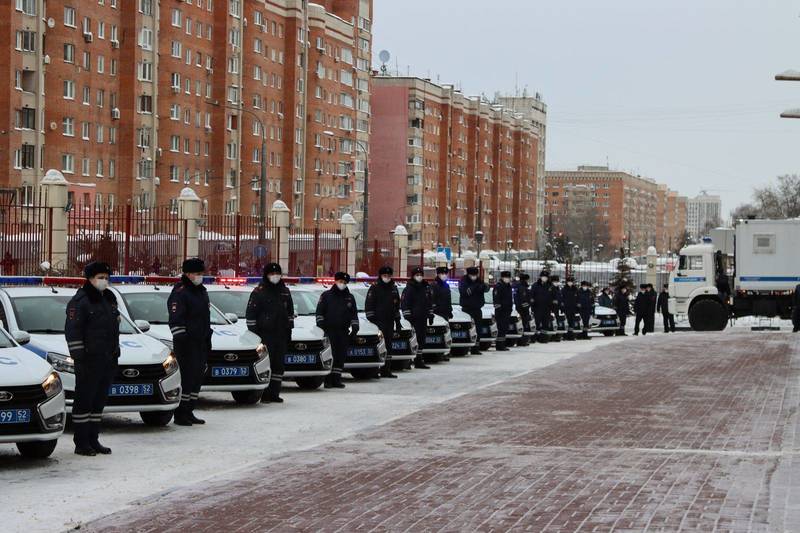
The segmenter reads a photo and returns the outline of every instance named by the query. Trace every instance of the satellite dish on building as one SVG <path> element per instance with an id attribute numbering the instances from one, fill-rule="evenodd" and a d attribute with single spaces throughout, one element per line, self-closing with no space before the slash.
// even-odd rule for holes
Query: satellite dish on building
<path id="1" fill-rule="evenodd" d="M 381 73 L 386 76 L 387 73 L 387 69 L 386 65 L 391 58 L 390 52 L 386 50 L 379 51 L 379 58 L 382 64 L 381 67 Z"/>

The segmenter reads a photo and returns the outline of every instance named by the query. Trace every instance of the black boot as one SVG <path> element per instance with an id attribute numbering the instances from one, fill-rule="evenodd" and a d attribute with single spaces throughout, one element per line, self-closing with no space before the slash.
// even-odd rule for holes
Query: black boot
<path id="1" fill-rule="evenodd" d="M 75 448 L 74 453 L 78 455 L 87 456 L 95 456 L 96 452 L 90 443 L 90 433 L 89 422 L 84 422 L 80 423 L 74 423 L 74 435 L 73 439 L 75 444 Z"/>
<path id="2" fill-rule="evenodd" d="M 426 365 L 424 357 L 422 354 L 418 354 L 414 361 L 414 365 L 416 369 L 430 369 L 430 366 Z"/>
<path id="3" fill-rule="evenodd" d="M 333 388 L 345 389 L 345 385 L 342 381 L 342 373 L 338 373 L 333 375 Z"/>
<path id="4" fill-rule="evenodd" d="M 474 346 L 476 347 L 471 348 L 470 353 L 473 355 L 481 355 L 482 353 L 482 352 L 479 346 Z"/>
<path id="5" fill-rule="evenodd" d="M 173 419 L 174 424 L 181 426 L 192 426 L 192 421 L 189 415 L 189 410 L 185 407 L 181 408 L 179 405 L 179 408 L 175 411 Z"/>
<path id="6" fill-rule="evenodd" d="M 392 373 L 390 364 L 388 361 L 382 368 L 381 366 L 380 377 L 383 378 L 398 378 L 398 376 Z"/>
<path id="7" fill-rule="evenodd" d="M 499 340 L 495 341 L 495 350 L 499 352 L 508 351 L 510 351 L 508 347 L 506 345 L 506 341 L 502 340 Z"/>
<path id="8" fill-rule="evenodd" d="M 195 415 L 193 411 L 189 411 L 188 415 L 187 416 L 192 425 L 202 425 L 206 423 L 205 420 L 199 418 Z"/>
<path id="9" fill-rule="evenodd" d="M 280 397 L 280 393 L 282 388 L 282 380 L 272 379 L 268 387 L 264 392 L 262 396 L 261 403 L 283 403 L 284 400 Z"/>
<path id="10" fill-rule="evenodd" d="M 112 450 L 108 447 L 102 445 L 99 441 L 99 422 L 91 422 L 88 424 L 90 427 L 90 446 L 96 453 L 104 455 L 108 455 L 112 453 Z"/>

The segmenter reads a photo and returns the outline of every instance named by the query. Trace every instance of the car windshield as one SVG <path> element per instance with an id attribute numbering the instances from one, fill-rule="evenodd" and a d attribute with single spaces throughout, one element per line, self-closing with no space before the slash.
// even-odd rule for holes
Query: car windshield
<path id="1" fill-rule="evenodd" d="M 122 294 L 123 300 L 133 320 L 145 320 L 154 325 L 161 325 L 168 324 L 169 319 L 167 303 L 170 293 L 162 290 L 160 291 L 153 290 L 152 292 L 128 293 Z M 210 306 L 211 325 L 225 325 L 229 322 L 216 307 Z"/>
<path id="2" fill-rule="evenodd" d="M 14 346 L 13 342 L 7 333 L 4 329 L 0 329 L 0 348 L 10 348 Z"/>
<path id="3" fill-rule="evenodd" d="M 451 300 L 453 305 L 460 305 L 460 293 L 458 288 L 456 287 L 451 287 Z"/>
<path id="4" fill-rule="evenodd" d="M 66 318 L 66 308 L 72 296 L 54 294 L 50 294 L 46 296 L 20 297 L 12 298 L 12 305 L 19 329 L 30 333 L 63 334 Z M 132 323 L 123 316 L 120 325 L 120 334 L 134 334 L 139 332 Z"/>
<path id="5" fill-rule="evenodd" d="M 208 291 L 209 296 L 211 303 L 225 313 L 234 313 L 240 318 L 245 318 L 247 307 L 251 293 L 242 291 L 225 290 L 223 291 Z"/>
<path id="6" fill-rule="evenodd" d="M 364 312 L 365 308 L 366 297 L 369 290 L 369 287 L 358 287 L 354 288 L 350 288 L 350 291 L 353 295 L 356 302 L 358 312 Z"/>
<path id="7" fill-rule="evenodd" d="M 296 315 L 303 316 L 313 316 L 316 312 L 316 308 L 321 292 L 301 290 L 290 290 Z"/>

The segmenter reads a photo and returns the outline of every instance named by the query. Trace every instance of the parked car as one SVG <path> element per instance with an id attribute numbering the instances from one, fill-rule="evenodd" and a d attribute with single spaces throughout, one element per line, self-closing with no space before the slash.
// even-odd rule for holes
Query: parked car
<path id="1" fill-rule="evenodd" d="M 477 334 L 480 340 L 480 346 L 481 350 L 488 350 L 493 345 L 498 334 L 497 326 L 494 316 L 494 309 L 492 305 L 485 305 L 482 309 L 482 319 L 480 323 L 476 324 Z M 457 286 L 451 286 L 451 298 L 454 309 L 458 309 L 459 311 L 463 312 L 460 305 L 460 294 Z M 486 293 L 490 300 L 491 293 Z"/>
<path id="2" fill-rule="evenodd" d="M 452 337 L 448 321 L 435 314 L 433 324 L 426 325 L 426 334 L 424 339 L 417 339 L 423 345 L 422 351 L 425 356 L 426 361 L 430 362 L 443 361 L 448 361 L 451 353 Z M 406 283 L 397 283 L 401 295 Z"/>

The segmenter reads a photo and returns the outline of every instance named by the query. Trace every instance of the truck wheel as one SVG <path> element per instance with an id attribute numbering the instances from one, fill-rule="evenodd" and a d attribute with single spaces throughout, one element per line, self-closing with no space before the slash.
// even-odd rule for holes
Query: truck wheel
<path id="1" fill-rule="evenodd" d="M 55 449 L 58 441 L 55 438 L 54 440 L 44 441 L 20 442 L 16 444 L 18 450 L 23 457 L 31 459 L 44 459 L 49 457 Z"/>
<path id="2" fill-rule="evenodd" d="M 231 391 L 232 396 L 236 403 L 244 405 L 251 405 L 256 404 L 260 401 L 263 394 L 263 390 L 247 390 L 243 391 Z"/>
<path id="3" fill-rule="evenodd" d="M 315 390 L 319 388 L 324 382 L 325 378 L 324 376 L 312 376 L 308 377 L 298 377 L 294 379 L 299 388 L 303 390 Z"/>
<path id="4" fill-rule="evenodd" d="M 173 416 L 173 411 L 149 411 L 147 412 L 139 412 L 140 416 L 145 425 L 155 427 L 162 427 L 168 425 Z"/>
<path id="5" fill-rule="evenodd" d="M 378 379 L 380 372 L 380 368 L 356 368 L 349 371 L 352 376 L 356 379 L 361 380 Z"/>
<path id="6" fill-rule="evenodd" d="M 698 331 L 721 331 L 725 329 L 728 321 L 728 317 L 725 308 L 719 301 L 710 300 L 702 300 L 692 305 L 689 311 L 689 322 L 693 330 Z"/>

